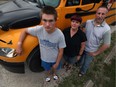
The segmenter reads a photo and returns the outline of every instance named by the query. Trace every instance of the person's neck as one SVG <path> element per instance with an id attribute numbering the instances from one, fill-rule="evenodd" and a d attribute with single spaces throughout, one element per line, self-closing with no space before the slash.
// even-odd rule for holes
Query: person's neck
<path id="1" fill-rule="evenodd" d="M 100 22 L 94 21 L 94 25 L 96 26 L 100 26 L 103 22 L 104 21 Z"/>
<path id="2" fill-rule="evenodd" d="M 52 33 L 57 29 L 53 28 L 55 29 L 51 29 L 51 31 L 47 31 L 50 35 Z"/>
<path id="3" fill-rule="evenodd" d="M 72 38 L 76 33 L 77 33 L 78 29 L 72 29 L 71 27 L 70 34 Z"/>
<path id="4" fill-rule="evenodd" d="M 101 25 L 101 23 L 99 22 L 95 22 L 96 27 L 97 25 Z"/>
<path id="5" fill-rule="evenodd" d="M 78 30 L 78 28 L 76 29 L 71 28 L 72 33 L 73 32 L 77 32 Z"/>

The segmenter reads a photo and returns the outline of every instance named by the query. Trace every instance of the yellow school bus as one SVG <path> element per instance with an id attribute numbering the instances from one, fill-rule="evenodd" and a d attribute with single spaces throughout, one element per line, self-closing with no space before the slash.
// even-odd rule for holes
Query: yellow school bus
<path id="1" fill-rule="evenodd" d="M 37 38 L 28 35 L 25 40 L 23 44 L 23 50 L 24 48 L 22 55 L 19 56 L 15 54 L 15 50 L 17 46 L 18 41 L 20 34 L 25 28 L 33 26 L 38 25 L 40 24 L 40 20 L 39 13 L 42 7 L 49 5 L 55 7 L 58 13 L 57 27 L 58 27 L 62 30 L 70 26 L 70 17 L 74 14 L 76 13 L 81 16 L 83 20 L 82 22 L 84 22 L 88 19 L 90 19 L 94 18 L 95 14 L 97 8 L 102 5 L 106 5 L 109 9 L 109 12 L 106 18 L 106 20 L 108 24 L 112 24 L 116 22 L 115 19 L 116 13 L 116 1 L 114 0 L 13 0 L 10 1 L 3 4 L 0 4 L 0 64 L 2 65 L 8 70 L 12 72 L 20 73 L 24 73 L 25 71 L 25 65 L 27 65 L 31 71 L 35 72 L 39 72 L 43 70 L 43 69 L 41 66 L 40 56 L 39 43 L 37 39 Z"/>

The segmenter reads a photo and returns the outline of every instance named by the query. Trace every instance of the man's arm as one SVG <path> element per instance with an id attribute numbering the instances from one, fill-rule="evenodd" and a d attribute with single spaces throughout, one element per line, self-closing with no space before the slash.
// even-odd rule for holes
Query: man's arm
<path id="1" fill-rule="evenodd" d="M 21 55 L 22 51 L 22 46 L 23 42 L 25 39 L 28 33 L 27 34 L 27 29 L 26 29 L 22 32 L 21 33 L 21 34 L 19 38 L 18 45 L 17 43 L 16 53 L 19 55 Z"/>
<path id="2" fill-rule="evenodd" d="M 63 54 L 64 48 L 60 48 L 59 51 L 56 62 L 56 65 L 55 63 L 53 67 L 55 70 L 58 66 L 62 58 Z"/>
<path id="3" fill-rule="evenodd" d="M 85 31 L 86 22 L 82 23 L 80 26 L 80 28 L 84 33 Z"/>
<path id="4" fill-rule="evenodd" d="M 89 54 L 92 56 L 97 56 L 98 55 L 104 51 L 111 46 L 109 45 L 111 44 L 104 44 L 95 52 L 90 52 Z"/>
<path id="5" fill-rule="evenodd" d="M 111 31 L 108 31 L 104 34 L 103 39 L 103 45 L 95 52 L 91 52 L 90 54 L 91 56 L 95 56 L 101 53 L 106 50 L 106 49 L 110 47 L 111 39 Z"/>

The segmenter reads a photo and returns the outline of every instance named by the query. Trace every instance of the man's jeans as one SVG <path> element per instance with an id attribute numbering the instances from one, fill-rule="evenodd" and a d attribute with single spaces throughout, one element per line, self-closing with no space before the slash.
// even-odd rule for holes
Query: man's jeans
<path id="1" fill-rule="evenodd" d="M 92 63 L 93 57 L 88 54 L 88 52 L 84 51 L 84 52 L 81 58 L 80 63 L 81 67 L 80 72 L 84 74 L 85 74 L 90 65 L 91 61 Z"/>

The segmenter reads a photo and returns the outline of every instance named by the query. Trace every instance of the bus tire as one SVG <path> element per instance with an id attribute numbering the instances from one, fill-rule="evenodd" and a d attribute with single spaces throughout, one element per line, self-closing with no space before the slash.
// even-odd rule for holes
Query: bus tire
<path id="1" fill-rule="evenodd" d="M 27 64 L 29 68 L 32 72 L 42 72 L 44 70 L 41 66 L 40 52 L 39 47 L 38 45 L 35 49 L 34 47 L 34 49 L 30 54 L 28 57 L 27 62 Z"/>

